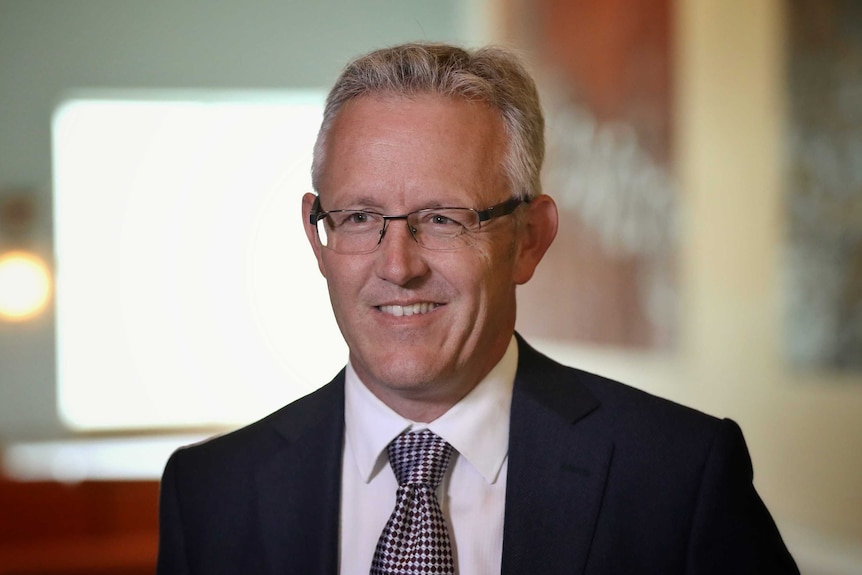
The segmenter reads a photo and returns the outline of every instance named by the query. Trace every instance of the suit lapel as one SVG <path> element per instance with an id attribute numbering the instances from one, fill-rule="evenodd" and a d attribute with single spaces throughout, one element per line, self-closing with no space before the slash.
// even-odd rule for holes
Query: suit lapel
<path id="1" fill-rule="evenodd" d="M 519 363 L 512 403 L 503 550 L 502 574 L 542 573 L 546 575 L 583 573 L 600 508 L 606 478 L 613 451 L 613 443 L 578 422 L 598 407 L 598 401 L 572 377 L 572 372 L 540 355 L 519 339 Z"/>
<path id="2" fill-rule="evenodd" d="M 258 509 L 267 562 L 273 574 L 337 574 L 341 466 L 344 428 L 343 404 L 344 406 L 343 373 L 316 394 L 302 400 L 304 404 L 273 423 L 283 440 L 283 446 L 257 469 Z"/>
<path id="3" fill-rule="evenodd" d="M 531 349 L 519 336 L 520 356 L 512 402 L 502 566 L 503 575 L 530 573 L 557 574 L 583 574 L 613 450 L 613 442 L 577 423 L 598 407 L 598 401 L 572 377 L 571 372 Z M 340 486 L 344 428 L 344 381 L 342 372 L 334 381 L 273 420 L 273 427 L 281 437 L 281 446 L 257 468 L 258 510 L 266 560 L 272 574 L 337 574 Z"/>

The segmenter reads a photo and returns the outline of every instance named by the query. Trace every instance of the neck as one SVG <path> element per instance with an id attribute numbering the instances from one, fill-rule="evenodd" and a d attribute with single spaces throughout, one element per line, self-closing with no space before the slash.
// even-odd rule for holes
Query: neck
<path id="1" fill-rule="evenodd" d="M 435 394 L 431 398 L 426 394 L 419 392 L 410 393 L 403 390 L 394 393 L 384 388 L 363 383 L 377 398 L 401 416 L 412 421 L 422 423 L 430 423 L 444 414 L 472 390 L 478 383 L 478 381 L 458 393 L 439 396 Z"/>

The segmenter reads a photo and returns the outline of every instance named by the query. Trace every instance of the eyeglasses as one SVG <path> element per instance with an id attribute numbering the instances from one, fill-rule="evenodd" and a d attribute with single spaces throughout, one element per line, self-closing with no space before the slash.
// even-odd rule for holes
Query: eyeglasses
<path id="1" fill-rule="evenodd" d="M 309 216 L 309 222 L 315 226 L 321 243 L 325 247 L 341 254 L 362 254 L 374 251 L 381 242 L 387 230 L 388 222 L 392 220 L 404 220 L 413 239 L 423 247 L 432 250 L 453 250 L 464 246 L 463 237 L 467 233 L 479 231 L 483 222 L 510 214 L 520 205 L 530 201 L 517 198 L 513 198 L 483 210 L 448 207 L 422 209 L 402 215 L 384 215 L 373 211 L 361 210 L 341 210 L 323 211 L 317 196 Z"/>

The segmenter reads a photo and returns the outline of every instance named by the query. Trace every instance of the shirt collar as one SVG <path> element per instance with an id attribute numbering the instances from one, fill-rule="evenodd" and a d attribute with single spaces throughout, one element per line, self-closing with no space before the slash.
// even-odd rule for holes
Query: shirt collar
<path id="1" fill-rule="evenodd" d="M 345 385 L 345 427 L 346 437 L 363 480 L 368 483 L 388 462 L 385 450 L 392 440 L 405 431 L 427 428 L 446 440 L 462 456 L 480 472 L 489 483 L 495 482 L 507 455 L 511 399 L 518 358 L 517 342 L 513 336 L 504 355 L 498 363 L 474 389 L 439 418 L 428 424 L 414 422 L 399 415 L 381 401 L 368 390 L 349 363 L 346 368 Z"/>

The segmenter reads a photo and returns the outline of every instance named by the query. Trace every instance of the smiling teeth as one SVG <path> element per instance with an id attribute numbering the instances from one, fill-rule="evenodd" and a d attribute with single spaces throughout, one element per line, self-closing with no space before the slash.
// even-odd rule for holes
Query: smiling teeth
<path id="1" fill-rule="evenodd" d="M 379 308 L 382 312 L 396 316 L 409 316 L 417 314 L 423 314 L 436 308 L 438 304 L 424 302 L 405 306 L 397 305 L 387 305 L 379 306 Z"/>

